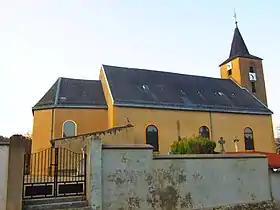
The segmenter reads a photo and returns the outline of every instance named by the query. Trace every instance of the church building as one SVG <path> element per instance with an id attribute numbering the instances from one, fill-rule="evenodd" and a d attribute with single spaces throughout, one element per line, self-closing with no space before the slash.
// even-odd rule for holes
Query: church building
<path id="1" fill-rule="evenodd" d="M 225 141 L 225 150 L 230 153 L 235 151 L 234 139 L 239 139 L 239 151 L 252 151 L 275 152 L 274 138 L 272 120 L 272 112 L 267 105 L 267 101 L 262 59 L 250 53 L 242 37 L 238 27 L 235 27 L 229 58 L 220 64 L 221 78 L 214 78 L 160 71 L 105 65 L 101 66 L 99 80 L 87 80 L 66 78 L 60 77 L 32 109 L 34 114 L 32 145 L 33 152 L 42 150 L 51 146 L 50 140 L 94 132 L 128 124 L 133 124 L 134 130 L 135 142 L 141 144 L 145 143 L 150 144 L 154 147 L 154 151 L 164 154 L 170 152 L 170 145 L 180 137 L 185 137 L 195 135 L 201 135 L 217 142 L 222 137 Z"/>

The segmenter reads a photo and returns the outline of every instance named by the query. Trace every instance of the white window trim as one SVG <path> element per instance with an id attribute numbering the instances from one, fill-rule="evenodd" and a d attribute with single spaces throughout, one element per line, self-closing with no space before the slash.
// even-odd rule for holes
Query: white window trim
<path id="1" fill-rule="evenodd" d="M 78 135 L 77 134 L 77 125 L 75 121 L 71 120 L 65 120 L 62 125 L 62 136 L 63 138 L 64 128 L 64 124 L 67 122 L 73 122 L 75 126 L 75 134 L 74 132 L 75 135 L 74 136 Z"/>

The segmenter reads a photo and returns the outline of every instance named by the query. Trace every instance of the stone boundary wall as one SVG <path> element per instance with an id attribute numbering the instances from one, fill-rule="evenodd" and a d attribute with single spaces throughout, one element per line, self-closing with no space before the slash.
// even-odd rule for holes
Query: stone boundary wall
<path id="1" fill-rule="evenodd" d="M 275 205 L 272 201 L 267 156 L 255 154 L 230 155 L 153 155 L 152 147 L 148 145 L 102 145 L 101 139 L 95 136 L 90 142 L 88 146 L 88 166 L 92 169 L 88 171 L 89 199 L 92 209 L 116 209 L 120 210 L 131 209 L 150 209 L 157 210 L 164 209 L 168 210 L 185 209 L 275 209 Z"/>

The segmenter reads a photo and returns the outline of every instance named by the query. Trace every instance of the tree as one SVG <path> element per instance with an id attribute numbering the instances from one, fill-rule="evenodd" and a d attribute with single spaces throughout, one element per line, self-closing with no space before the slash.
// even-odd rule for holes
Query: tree
<path id="1" fill-rule="evenodd" d="M 213 154 L 215 153 L 216 143 L 217 142 L 211 141 L 207 138 L 199 136 L 194 136 L 187 138 L 183 138 L 180 140 L 174 141 L 171 146 L 171 152 L 175 154 Z"/>
<path id="2" fill-rule="evenodd" d="M 4 141 L 9 140 L 9 138 L 4 136 L 0 135 L 0 141 Z"/>

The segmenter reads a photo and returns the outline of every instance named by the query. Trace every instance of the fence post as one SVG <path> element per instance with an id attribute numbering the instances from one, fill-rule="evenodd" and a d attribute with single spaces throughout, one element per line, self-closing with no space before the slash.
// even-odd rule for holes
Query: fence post
<path id="1" fill-rule="evenodd" d="M 87 192 L 88 200 L 92 209 L 95 210 L 102 210 L 102 142 L 100 137 L 98 136 L 93 136 L 89 141 L 87 157 Z"/>
<path id="2" fill-rule="evenodd" d="M 19 135 L 15 135 L 10 138 L 9 160 L 8 171 L 7 199 L 7 205 L 6 210 L 12 209 L 16 209 L 21 210 L 22 208 L 22 195 L 23 189 L 24 167 L 25 169 L 24 163 L 25 145 L 27 144 L 27 140 L 23 137 Z"/>

